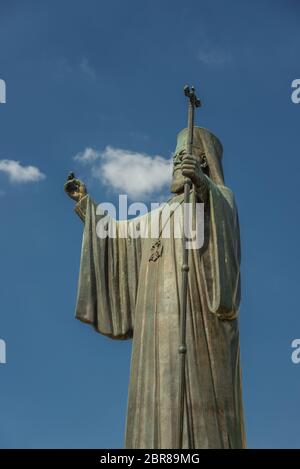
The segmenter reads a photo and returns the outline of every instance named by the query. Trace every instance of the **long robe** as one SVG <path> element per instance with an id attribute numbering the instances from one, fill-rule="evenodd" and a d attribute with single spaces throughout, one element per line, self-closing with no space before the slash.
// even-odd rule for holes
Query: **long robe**
<path id="1" fill-rule="evenodd" d="M 157 260 L 150 260 L 153 245 L 157 239 L 128 237 L 124 239 L 120 234 L 126 223 L 130 225 L 133 221 L 110 221 L 116 231 L 116 238 L 100 239 L 97 235 L 97 217 L 95 205 L 87 195 L 75 208 L 85 223 L 83 238 L 76 316 L 80 320 L 90 324 L 100 333 L 115 339 L 133 339 L 126 431 L 126 448 L 176 448 L 178 435 L 178 404 L 180 292 L 181 288 L 182 240 L 174 237 L 174 216 L 170 216 L 171 234 L 170 238 L 161 239 L 162 250 Z M 230 189 L 207 178 L 209 185 L 209 199 L 205 206 L 205 245 L 199 249 L 191 249 L 189 256 L 190 269 L 188 277 L 186 382 L 185 397 L 183 448 L 244 448 L 245 444 L 241 383 L 238 317 L 240 298 L 240 245 L 238 217 L 233 195 Z M 182 209 L 183 195 L 173 197 L 169 203 L 178 202 L 180 215 L 176 217 L 176 223 L 182 219 Z"/>

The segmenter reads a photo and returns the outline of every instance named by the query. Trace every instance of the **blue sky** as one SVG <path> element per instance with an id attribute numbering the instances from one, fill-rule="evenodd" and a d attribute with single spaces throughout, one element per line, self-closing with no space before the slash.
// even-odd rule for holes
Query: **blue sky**
<path id="1" fill-rule="evenodd" d="M 299 432 L 300 365 L 291 362 L 291 341 L 300 337 L 299 282 L 300 251 L 299 246 L 299 136 L 300 106 L 291 102 L 291 82 L 300 76 L 299 62 L 300 32 L 299 26 L 300 4 L 296 0 L 210 1 L 71 1 L 0 1 L 0 76 L 7 84 L 7 103 L 0 106 L 0 198 L 1 210 L 0 255 L 1 262 L 0 337 L 7 343 L 7 365 L 0 365 L 0 446 L 4 448 L 23 447 L 123 447 L 131 343 L 108 340 L 74 319 L 74 313 L 82 231 L 82 224 L 73 212 L 73 203 L 63 193 L 63 183 L 70 169 L 85 179 L 90 192 L 97 201 L 115 201 L 120 191 L 113 179 L 99 180 L 93 167 L 74 160 L 74 156 L 91 147 L 105 169 L 107 148 L 135 154 L 143 164 L 158 156 L 168 159 L 175 147 L 177 131 L 186 126 L 186 102 L 182 90 L 184 83 L 194 84 L 203 102 L 196 123 L 211 129 L 223 141 L 226 182 L 235 192 L 240 214 L 242 241 L 243 296 L 240 319 L 244 396 L 248 446 L 254 448 L 300 447 Z M 155 200 L 168 193 L 163 180 L 150 196 Z M 149 192 L 142 197 L 142 188 L 138 200 L 149 200 Z M 19 161 L 14 169 L 7 161 Z M 34 176 L 28 166 L 37 168 Z"/>

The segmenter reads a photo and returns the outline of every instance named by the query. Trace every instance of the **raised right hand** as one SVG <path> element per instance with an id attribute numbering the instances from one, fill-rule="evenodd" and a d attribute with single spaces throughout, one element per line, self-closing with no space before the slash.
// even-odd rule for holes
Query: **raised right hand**
<path id="1" fill-rule="evenodd" d="M 64 189 L 68 196 L 77 202 L 78 202 L 86 195 L 87 195 L 86 187 L 84 183 L 78 179 L 75 178 L 75 173 L 71 172 L 68 177 L 66 182 L 64 185 Z"/>

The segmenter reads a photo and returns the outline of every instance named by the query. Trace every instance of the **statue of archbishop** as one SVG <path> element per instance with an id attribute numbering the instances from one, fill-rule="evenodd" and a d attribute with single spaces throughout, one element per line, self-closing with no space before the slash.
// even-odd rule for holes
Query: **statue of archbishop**
<path id="1" fill-rule="evenodd" d="M 72 175 L 65 184 L 65 190 L 76 202 L 75 210 L 84 223 L 84 228 L 76 312 L 76 318 L 94 327 L 96 331 L 113 339 L 133 339 L 126 429 L 126 448 L 171 449 L 177 446 L 178 416 L 178 402 L 180 298 L 182 254 L 182 240 L 174 235 L 176 223 L 182 219 L 183 188 L 186 176 L 193 181 L 194 197 L 204 205 L 204 243 L 201 248 L 189 250 L 190 268 L 188 278 L 186 337 L 187 344 L 183 433 L 183 448 L 193 449 L 210 448 L 245 448 L 245 440 L 241 380 L 238 317 L 240 298 L 240 239 L 237 209 L 232 191 L 225 185 L 221 160 L 223 147 L 217 137 L 204 128 L 194 126 L 193 155 L 187 153 L 188 130 L 184 129 L 178 134 L 177 145 L 173 159 L 173 172 L 171 186 L 172 197 L 165 206 L 177 202 L 177 217 L 170 211 L 170 237 L 144 237 L 130 236 L 132 226 L 152 213 L 126 221 L 108 220 L 115 236 L 101 237 L 97 236 L 97 221 L 103 217 L 86 191 L 85 185 Z M 127 237 L 122 235 L 124 228 L 129 228 Z"/>

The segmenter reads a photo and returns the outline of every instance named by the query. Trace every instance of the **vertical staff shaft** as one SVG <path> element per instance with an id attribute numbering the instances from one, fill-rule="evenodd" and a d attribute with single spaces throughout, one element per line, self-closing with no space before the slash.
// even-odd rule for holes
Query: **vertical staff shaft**
<path id="1" fill-rule="evenodd" d="M 184 185 L 184 197 L 183 220 L 183 260 L 181 269 L 182 273 L 181 304 L 180 327 L 179 365 L 179 416 L 178 439 L 178 447 L 180 450 L 183 446 L 184 405 L 185 397 L 185 371 L 187 347 L 186 342 L 186 323 L 187 301 L 188 277 L 189 269 L 189 265 L 188 261 L 189 257 L 189 251 L 187 247 L 188 236 L 189 218 L 190 213 L 189 206 L 189 199 L 192 182 L 189 178 L 186 178 Z M 192 154 L 194 120 L 194 108 L 200 106 L 200 102 L 196 97 L 194 93 L 194 88 L 190 89 L 185 86 L 185 94 L 189 97 L 188 120 L 188 143 L 187 148 L 188 154 Z"/>

